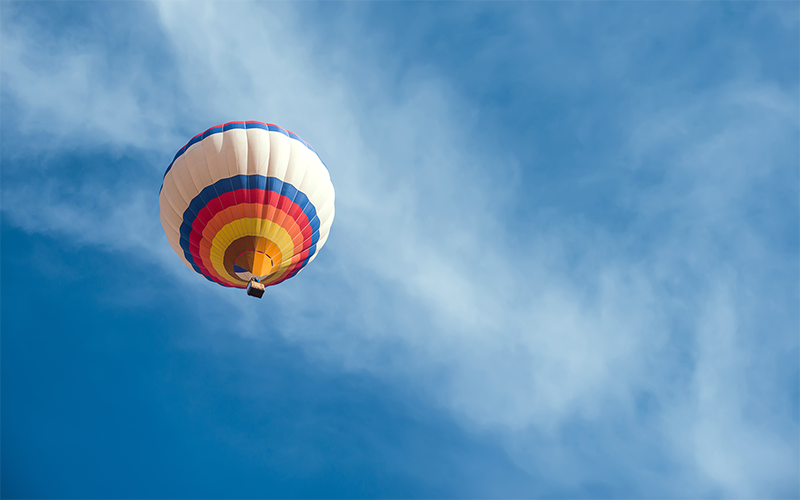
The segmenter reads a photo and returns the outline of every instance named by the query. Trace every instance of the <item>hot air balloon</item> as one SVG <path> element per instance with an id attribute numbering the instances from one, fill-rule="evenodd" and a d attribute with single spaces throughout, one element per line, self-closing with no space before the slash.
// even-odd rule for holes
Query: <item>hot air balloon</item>
<path id="1" fill-rule="evenodd" d="M 165 173 L 159 196 L 161 222 L 170 245 L 186 265 L 209 280 L 223 286 L 246 289 L 249 296 L 262 297 L 266 286 L 276 285 L 294 276 L 315 258 L 327 239 L 334 217 L 335 192 L 327 168 L 312 147 L 297 135 L 276 125 L 254 121 L 226 123 L 209 129 L 193 138 L 178 151 Z"/>

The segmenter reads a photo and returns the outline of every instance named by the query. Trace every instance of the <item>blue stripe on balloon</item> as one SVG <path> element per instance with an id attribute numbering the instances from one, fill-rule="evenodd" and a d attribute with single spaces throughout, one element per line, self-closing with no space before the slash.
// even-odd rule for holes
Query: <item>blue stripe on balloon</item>
<path id="1" fill-rule="evenodd" d="M 308 256 L 301 264 L 298 269 L 304 267 L 314 252 L 319 236 L 319 219 L 316 213 L 316 209 L 305 194 L 292 185 L 274 177 L 267 177 L 255 174 L 250 176 L 238 175 L 230 178 L 222 179 L 202 190 L 191 202 L 188 209 L 184 212 L 180 232 L 181 238 L 180 243 L 186 258 L 196 272 L 206 277 L 209 281 L 215 281 L 210 277 L 205 275 L 195 263 L 189 247 L 190 237 L 194 220 L 201 210 L 209 203 L 219 196 L 240 189 L 246 189 L 250 186 L 257 186 L 261 189 L 283 195 L 290 199 L 300 206 L 307 217 L 312 230 L 311 244 Z"/>
<path id="2" fill-rule="evenodd" d="M 284 129 L 278 126 L 270 124 L 269 126 L 268 124 L 268 129 L 269 131 L 278 132 L 284 135 L 289 136 L 289 133 Z"/>
<path id="3" fill-rule="evenodd" d="M 208 137 L 208 136 L 223 132 L 223 126 L 217 126 L 211 128 L 207 130 L 202 134 L 201 139 L 202 140 Z"/>
<path id="4" fill-rule="evenodd" d="M 225 124 L 223 127 L 223 132 L 226 131 L 234 129 L 245 129 L 246 127 L 244 123 L 240 122 L 230 122 L 232 123 Z"/>
<path id="5" fill-rule="evenodd" d="M 244 124 L 246 129 L 260 129 L 268 131 L 269 129 L 267 125 L 259 122 L 248 122 Z"/>

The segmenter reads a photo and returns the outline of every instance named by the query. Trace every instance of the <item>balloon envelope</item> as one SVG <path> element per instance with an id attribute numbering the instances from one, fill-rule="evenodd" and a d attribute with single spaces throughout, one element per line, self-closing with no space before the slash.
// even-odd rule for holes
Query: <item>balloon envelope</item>
<path id="1" fill-rule="evenodd" d="M 195 137 L 179 151 L 165 173 L 159 197 L 161 221 L 169 243 L 185 264 L 209 280 L 228 287 L 245 288 L 253 276 L 266 286 L 275 285 L 295 275 L 314 259 L 326 241 L 334 218 L 334 190 L 327 168 L 313 149 L 297 135 L 272 124 L 249 121 L 229 123 L 211 128 Z"/>

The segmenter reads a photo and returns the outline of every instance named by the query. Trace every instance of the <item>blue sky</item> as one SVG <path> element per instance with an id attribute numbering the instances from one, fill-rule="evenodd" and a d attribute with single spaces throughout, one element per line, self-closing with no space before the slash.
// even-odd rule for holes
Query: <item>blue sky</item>
<path id="1" fill-rule="evenodd" d="M 0 6 L 0 160 L 2 164 L 2 497 L 15 498 L 789 498 L 800 497 L 799 227 L 798 176 L 800 163 L 798 5 L 791 2 L 145 3 L 3 2 Z M 325 160 L 337 191 L 336 218 L 328 242 L 312 266 L 258 300 L 208 282 L 182 265 L 167 243 L 158 217 L 158 191 L 164 170 L 177 150 L 205 128 L 232 120 L 267 120 L 299 133 Z"/>

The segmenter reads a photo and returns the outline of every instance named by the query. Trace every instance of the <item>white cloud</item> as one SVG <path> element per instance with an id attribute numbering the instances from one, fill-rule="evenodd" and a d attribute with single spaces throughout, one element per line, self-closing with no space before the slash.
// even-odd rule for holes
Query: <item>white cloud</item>
<path id="1" fill-rule="evenodd" d="M 124 73 L 109 77 L 109 61 L 113 56 L 90 45 L 77 43 L 45 43 L 46 37 L 32 36 L 36 29 L 25 20 L 16 25 L 5 22 L 0 37 L 2 52 L 3 91 L 20 110 L 24 118 L 16 124 L 20 132 L 39 136 L 38 149 L 69 149 L 75 143 L 83 147 L 100 145 L 114 148 L 137 147 L 147 143 L 154 148 L 169 148 L 177 139 L 172 129 L 174 122 L 148 97 L 161 93 L 157 83 L 150 78 L 137 77 L 145 72 L 146 61 L 130 61 Z"/>

